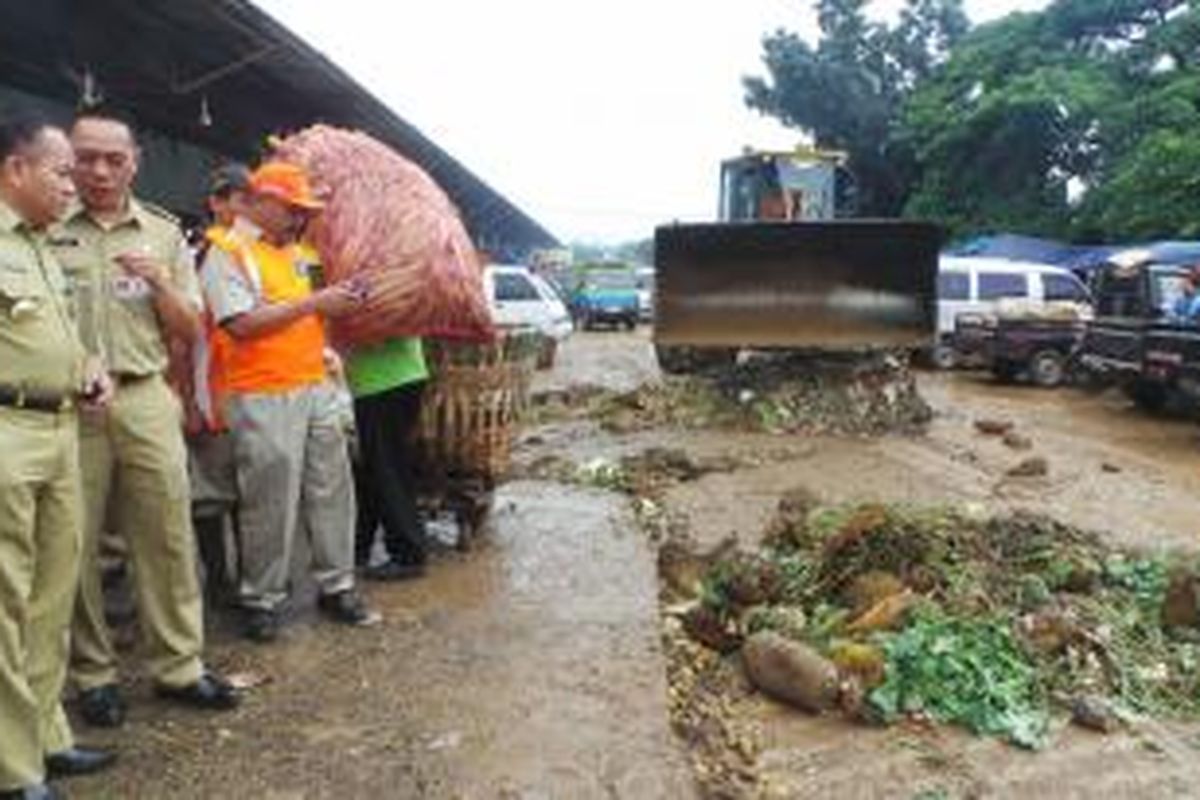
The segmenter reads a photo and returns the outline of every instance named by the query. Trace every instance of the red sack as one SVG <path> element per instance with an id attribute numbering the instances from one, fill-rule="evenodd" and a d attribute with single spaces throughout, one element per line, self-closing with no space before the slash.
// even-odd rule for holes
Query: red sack
<path id="1" fill-rule="evenodd" d="M 482 281 L 482 271 L 475 249 L 453 203 L 423 169 L 364 133 L 316 125 L 277 142 L 274 157 L 303 166 L 327 205 L 313 227 L 311 238 L 320 255 L 328 284 L 354 277 L 369 285 L 368 299 L 358 313 L 333 321 L 329 330 L 338 347 L 378 343 L 391 337 L 415 335 L 486 341 L 494 337 L 494 328 Z"/>

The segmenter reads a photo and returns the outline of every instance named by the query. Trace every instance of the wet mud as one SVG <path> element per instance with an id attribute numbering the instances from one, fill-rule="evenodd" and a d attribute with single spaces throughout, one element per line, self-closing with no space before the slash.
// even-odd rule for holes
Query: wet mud
<path id="1" fill-rule="evenodd" d="M 1146 417 L 1115 396 L 997 386 L 970 374 L 919 374 L 918 387 L 934 412 L 925 434 L 875 438 L 611 424 L 582 409 L 598 397 L 627 393 L 659 380 L 647 334 L 576 334 L 560 352 L 555 370 L 537 375 L 535 390 L 545 399 L 517 446 L 513 482 L 501 487 L 486 535 L 470 553 L 442 552 L 427 578 L 413 583 L 366 587 L 385 620 L 377 629 L 343 630 L 300 611 L 276 645 L 255 648 L 233 639 L 223 614 L 216 615 L 210 661 L 228 671 L 252 673 L 263 680 L 233 715 L 197 715 L 160 704 L 135 680 L 131 722 L 115 735 L 79 729 L 81 741 L 111 743 L 121 749 L 121 764 L 108 774 L 65 784 L 72 798 L 729 798 L 1192 797 L 1200 780 L 1200 728 L 1145 720 L 1110 736 L 1059 726 L 1045 751 L 1033 754 L 949 729 L 909 725 L 882 730 L 800 713 L 755 693 L 733 663 L 696 652 L 676 621 L 656 571 L 659 548 L 680 536 L 698 550 L 735 540 L 751 546 L 761 538 L 782 494 L 803 486 L 831 502 L 870 501 L 966 505 L 990 513 L 1031 508 L 1132 547 L 1199 550 L 1200 430 L 1194 424 Z M 1020 447 L 976 428 L 977 419 L 1002 419 L 1029 442 Z M 1013 478 L 1008 471 L 1032 456 L 1046 459 L 1045 475 Z M 653 450 L 674 455 L 658 462 L 644 458 Z"/>
<path id="2" fill-rule="evenodd" d="M 660 648 L 653 556 L 620 497 L 589 489 L 527 482 L 506 485 L 497 495 L 490 529 L 473 552 L 441 554 L 426 579 L 406 584 L 368 585 L 370 600 L 385 616 L 377 628 L 345 630 L 300 613 L 277 644 L 255 648 L 222 635 L 210 650 L 215 664 L 230 671 L 253 671 L 267 682 L 249 692 L 243 707 L 233 714 L 209 716 L 173 710 L 137 691 L 130 725 L 113 736 L 85 735 L 88 741 L 107 741 L 121 749 L 121 762 L 114 772 L 70 784 L 71 798 L 674 798 L 691 796 L 692 786 L 684 758 L 668 727 L 665 663 Z"/>

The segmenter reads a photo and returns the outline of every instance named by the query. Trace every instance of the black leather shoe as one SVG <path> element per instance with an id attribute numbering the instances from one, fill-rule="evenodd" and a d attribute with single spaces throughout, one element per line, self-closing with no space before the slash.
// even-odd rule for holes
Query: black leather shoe
<path id="1" fill-rule="evenodd" d="M 117 685 L 110 684 L 82 691 L 77 699 L 81 716 L 87 724 L 98 727 L 113 728 L 123 725 L 126 714 L 126 704 Z"/>
<path id="2" fill-rule="evenodd" d="M 254 608 L 247 608 L 242 610 L 242 635 L 249 640 L 260 643 L 265 643 L 273 641 L 279 636 L 279 618 L 277 613 L 271 610 Z"/>
<path id="3" fill-rule="evenodd" d="M 49 754 L 45 758 L 45 765 L 48 778 L 61 778 L 93 774 L 109 767 L 116 761 L 116 754 L 110 751 L 81 747 L 74 747 L 67 750 Z"/>
<path id="4" fill-rule="evenodd" d="M 61 800 L 62 795 L 53 788 L 45 784 L 35 784 L 18 789 L 5 791 L 0 791 L 0 800 Z"/>
<path id="5" fill-rule="evenodd" d="M 206 672 L 195 683 L 182 687 L 157 686 L 156 693 L 161 697 L 195 708 L 209 710 L 229 710 L 238 706 L 240 698 L 233 686 L 215 673 Z"/>
<path id="6" fill-rule="evenodd" d="M 354 626 L 366 626 L 374 624 L 380 620 L 379 614 L 369 610 L 360 595 L 352 589 L 319 596 L 318 605 L 319 610 L 332 620 L 342 624 Z"/>

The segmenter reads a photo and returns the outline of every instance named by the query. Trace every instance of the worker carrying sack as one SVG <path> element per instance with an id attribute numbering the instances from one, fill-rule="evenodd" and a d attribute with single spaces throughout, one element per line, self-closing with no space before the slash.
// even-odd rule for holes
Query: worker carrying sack
<path id="1" fill-rule="evenodd" d="M 327 284 L 357 278 L 367 286 L 367 300 L 358 312 L 333 322 L 330 330 L 335 346 L 346 348 L 376 343 L 397 336 L 423 336 L 484 341 L 494 337 L 494 328 L 482 281 L 482 271 L 476 251 L 453 203 L 427 173 L 380 142 L 363 133 L 318 124 L 275 142 L 274 158 L 304 166 L 325 203 L 325 211 L 316 219 L 308 236 L 319 252 Z"/>

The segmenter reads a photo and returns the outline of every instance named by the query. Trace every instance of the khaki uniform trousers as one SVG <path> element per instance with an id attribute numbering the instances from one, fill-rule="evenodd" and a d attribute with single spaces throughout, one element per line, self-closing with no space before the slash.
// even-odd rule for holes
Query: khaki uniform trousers
<path id="1" fill-rule="evenodd" d="M 82 691 L 118 682 L 117 657 L 105 619 L 98 551 L 101 530 L 108 520 L 126 540 L 134 577 L 134 591 L 147 669 L 152 679 L 161 686 L 180 687 L 196 682 L 202 674 L 203 615 L 191 521 L 187 462 L 178 401 L 161 376 L 151 376 L 121 385 L 109 410 L 96 420 L 86 419 L 81 425 L 80 449 L 85 503 L 84 545 L 79 594 L 72 629 L 71 678 Z"/>
<path id="2" fill-rule="evenodd" d="M 303 526 L 309 539 L 312 573 L 324 595 L 352 588 L 355 502 L 346 438 L 341 427 L 337 394 L 332 384 L 320 384 L 280 393 L 232 393 L 228 397 L 227 419 L 234 436 L 235 464 L 239 500 L 238 515 L 242 552 L 240 602 L 247 608 L 275 609 L 286 599 L 293 548 L 297 529 Z"/>
<path id="3" fill-rule="evenodd" d="M 0 792 L 42 782 L 45 755 L 73 747 L 73 738 L 60 702 L 66 671 L 68 652 L 68 632 L 77 584 L 80 548 L 81 506 L 78 459 L 78 432 L 75 414 L 0 408 L 0 543 Z"/>

